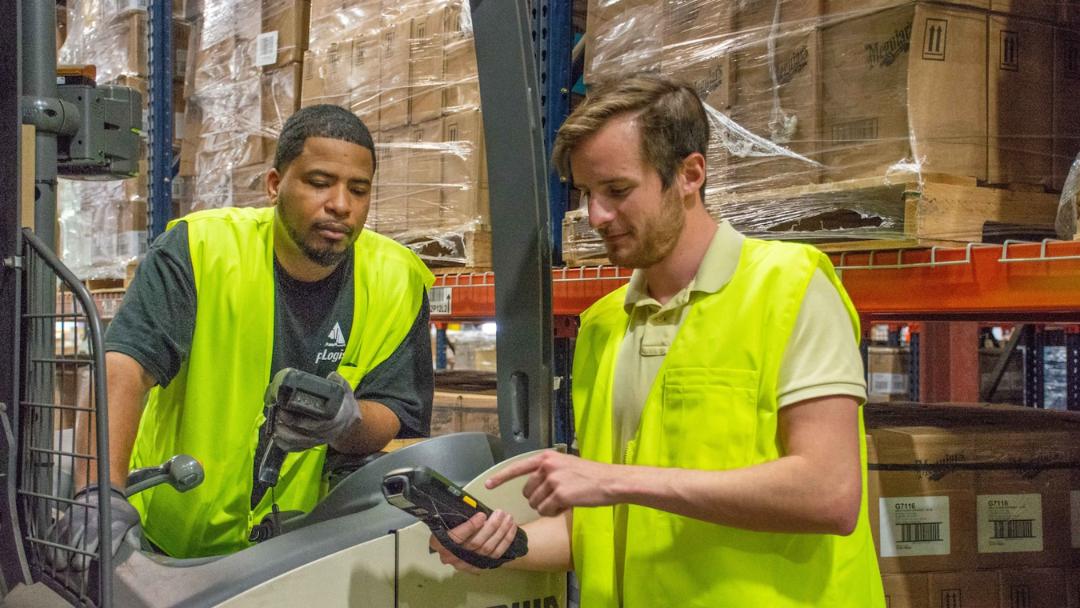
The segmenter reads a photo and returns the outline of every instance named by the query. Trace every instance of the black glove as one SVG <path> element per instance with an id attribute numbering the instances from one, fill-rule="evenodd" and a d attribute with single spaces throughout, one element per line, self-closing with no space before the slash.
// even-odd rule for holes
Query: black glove
<path id="1" fill-rule="evenodd" d="M 102 490 L 96 483 L 77 492 L 73 498 L 77 502 L 68 506 L 55 525 L 49 536 L 50 540 L 93 553 L 98 551 L 99 541 L 98 518 Z M 121 491 L 110 486 L 106 486 L 107 490 L 106 496 L 110 502 L 111 532 L 111 555 L 116 554 L 128 531 L 140 525 L 140 516 Z M 80 572 L 89 568 L 92 557 L 71 551 L 52 549 L 48 551 L 49 562 L 58 570 L 70 570 Z"/>
<path id="2" fill-rule="evenodd" d="M 327 377 L 346 388 L 345 394 L 334 417 L 326 420 L 322 420 L 311 417 L 282 410 L 276 413 L 273 435 L 276 444 L 287 452 L 300 451 L 324 444 L 332 445 L 356 423 L 360 421 L 360 409 L 348 381 L 336 372 L 331 372 Z"/>

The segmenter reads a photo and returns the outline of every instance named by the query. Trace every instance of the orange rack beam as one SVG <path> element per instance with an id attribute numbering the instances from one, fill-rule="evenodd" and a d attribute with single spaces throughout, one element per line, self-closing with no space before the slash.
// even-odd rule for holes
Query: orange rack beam
<path id="1" fill-rule="evenodd" d="M 966 247 L 913 250 L 891 250 L 830 254 L 856 307 L 864 318 L 905 320 L 934 319 L 1032 320 L 1080 322 L 1080 241 L 1047 241 L 1040 243 L 972 244 Z M 494 319 L 494 273 L 464 273 L 438 276 L 431 295 L 432 321 Z M 576 316 L 596 300 L 628 281 L 631 270 L 612 266 L 556 268 L 552 270 L 553 313 L 558 316 Z"/>

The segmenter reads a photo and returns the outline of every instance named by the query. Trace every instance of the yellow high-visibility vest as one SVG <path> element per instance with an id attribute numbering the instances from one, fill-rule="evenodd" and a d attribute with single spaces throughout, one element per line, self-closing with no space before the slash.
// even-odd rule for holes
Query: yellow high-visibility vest
<path id="1" fill-rule="evenodd" d="M 670 348 L 644 406 L 636 436 L 626 450 L 626 464 L 712 470 L 738 469 L 778 459 L 782 455 L 778 435 L 777 383 L 782 356 L 795 323 L 805 291 L 815 271 L 820 269 L 837 287 L 850 314 L 853 332 L 859 336 L 858 318 L 827 257 L 811 247 L 746 239 L 733 277 L 724 288 L 714 294 L 693 294 L 692 307 Z M 869 523 L 866 500 L 866 449 L 860 408 L 860 450 L 862 474 L 862 503 L 855 531 L 850 535 L 763 533 L 727 527 L 636 505 L 628 506 L 622 581 L 616 581 L 614 508 L 574 508 L 572 546 L 575 568 L 581 582 L 581 605 L 594 608 L 618 605 L 619 591 L 626 608 L 653 607 L 830 607 L 875 608 L 885 604 Z M 573 364 L 573 401 L 581 457 L 611 463 L 613 451 L 612 386 L 618 352 L 630 319 L 623 306 L 625 287 L 602 298 L 583 314 Z"/>
<path id="2" fill-rule="evenodd" d="M 253 510 L 250 504 L 258 431 L 263 422 L 263 394 L 269 381 L 273 348 L 275 299 L 273 233 L 275 207 L 215 209 L 196 213 L 179 220 L 186 222 L 197 298 L 196 319 L 190 354 L 167 388 L 155 387 L 148 396 L 130 462 L 132 468 L 156 465 L 181 452 L 199 459 L 205 470 L 205 482 L 183 495 L 164 485 L 135 495 L 131 500 L 142 516 L 144 535 L 174 558 L 227 554 L 248 547 L 250 530 L 270 511 L 271 497 L 269 491 Z M 354 243 L 354 311 L 350 334 L 338 371 L 355 388 L 363 377 L 394 352 L 412 326 L 424 294 L 434 276 L 409 249 L 369 230 L 364 230 Z M 319 498 L 325 446 L 287 455 L 274 494 L 280 510 L 310 511 Z"/>

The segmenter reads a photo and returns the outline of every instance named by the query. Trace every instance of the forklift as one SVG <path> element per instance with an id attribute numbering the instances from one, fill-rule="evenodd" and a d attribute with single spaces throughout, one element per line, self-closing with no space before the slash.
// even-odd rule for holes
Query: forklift
<path id="1" fill-rule="evenodd" d="M 90 553 L 49 536 L 59 516 L 73 501 L 72 470 L 95 465 L 99 477 L 108 478 L 108 418 L 102 324 L 89 291 L 55 255 L 56 174 L 88 179 L 132 176 L 141 126 L 141 99 L 129 88 L 96 86 L 92 71 L 76 71 L 68 80 L 56 78 L 53 2 L 0 0 L 14 24 L 0 35 L 0 51 L 13 60 L 0 66 L 0 139 L 16 144 L 0 163 L 0 338 L 6 352 L 0 362 L 0 603 L 28 587 L 45 587 L 60 605 L 97 607 L 282 606 L 298 605 L 395 607 L 560 608 L 567 606 L 567 575 L 495 569 L 476 577 L 443 565 L 427 544 L 432 530 L 400 507 L 410 471 L 434 472 L 485 504 L 511 513 L 520 524 L 538 517 L 521 495 L 524 478 L 487 491 L 482 481 L 512 461 L 554 446 L 551 402 L 568 394 L 569 379 L 555 379 L 550 273 L 551 247 L 547 165 L 528 0 L 471 0 L 489 163 L 494 272 L 505 279 L 496 285 L 499 438 L 481 433 L 461 433 L 432 438 L 334 472 L 330 489 L 312 511 L 280 520 L 266 540 L 231 555 L 189 559 L 171 558 L 144 547 L 137 536 L 129 533 L 113 556 L 108 500 L 100 504 L 99 550 Z M 202 473 L 194 453 L 130 474 L 129 493 L 166 482 L 181 492 L 199 483 Z M 61 403 L 54 385 L 58 369 L 76 369 L 89 380 L 89 403 Z M 58 570 L 48 556 L 61 551 L 90 565 L 84 571 Z M 57 431 L 55 421 L 67 416 L 82 433 Z M 33 209 L 24 209 L 20 193 L 31 188 Z"/>

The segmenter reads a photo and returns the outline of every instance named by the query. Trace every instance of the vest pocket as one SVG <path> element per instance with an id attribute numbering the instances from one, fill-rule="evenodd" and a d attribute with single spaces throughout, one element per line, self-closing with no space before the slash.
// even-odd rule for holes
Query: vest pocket
<path id="1" fill-rule="evenodd" d="M 660 420 L 664 435 L 660 442 L 664 447 L 665 466 L 707 469 L 725 469 L 744 466 L 750 463 L 754 449 L 757 427 L 756 405 L 758 389 L 757 372 L 753 370 L 697 367 L 669 368 L 664 375 L 663 400 Z"/>

